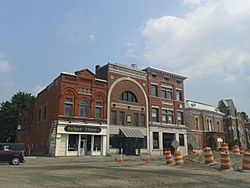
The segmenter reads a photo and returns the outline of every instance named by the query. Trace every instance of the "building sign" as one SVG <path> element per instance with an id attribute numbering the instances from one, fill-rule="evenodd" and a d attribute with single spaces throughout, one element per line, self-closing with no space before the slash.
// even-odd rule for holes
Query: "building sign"
<path id="1" fill-rule="evenodd" d="M 101 132 L 101 128 L 99 127 L 86 126 L 72 125 L 68 125 L 66 126 L 65 126 L 64 130 L 67 132 L 82 132 L 99 133 Z"/>

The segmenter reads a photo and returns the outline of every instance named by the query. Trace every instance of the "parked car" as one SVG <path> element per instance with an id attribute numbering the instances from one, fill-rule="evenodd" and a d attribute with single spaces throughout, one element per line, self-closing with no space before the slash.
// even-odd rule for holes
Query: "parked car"
<path id="1" fill-rule="evenodd" d="M 24 155 L 23 144 L 19 143 L 0 143 L 0 162 L 6 163 L 6 162 L 13 165 L 17 165 L 21 162 L 22 164 L 24 161 Z"/>

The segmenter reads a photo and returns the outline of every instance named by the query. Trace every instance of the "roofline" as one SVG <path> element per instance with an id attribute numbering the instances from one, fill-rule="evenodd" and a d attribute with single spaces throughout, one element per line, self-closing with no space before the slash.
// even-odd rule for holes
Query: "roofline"
<path id="1" fill-rule="evenodd" d="M 148 67 L 142 70 L 146 71 L 147 69 L 151 69 L 163 72 L 165 73 L 174 75 L 174 76 L 182 78 L 183 80 L 187 79 L 187 77 L 173 72 L 168 71 L 161 69 L 151 66 Z"/>

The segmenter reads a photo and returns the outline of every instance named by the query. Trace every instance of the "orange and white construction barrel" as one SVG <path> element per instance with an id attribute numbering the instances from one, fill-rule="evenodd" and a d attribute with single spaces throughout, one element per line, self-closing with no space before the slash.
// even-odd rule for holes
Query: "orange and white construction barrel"
<path id="1" fill-rule="evenodd" d="M 167 150 L 166 152 L 165 150 L 165 157 L 167 166 L 168 165 L 174 165 L 174 160 L 172 156 L 171 151 Z"/>
<path id="2" fill-rule="evenodd" d="M 118 160 L 118 163 L 121 165 L 125 164 L 124 163 L 123 156 L 121 154 Z"/>
<path id="3" fill-rule="evenodd" d="M 237 145 L 233 146 L 233 148 L 232 153 L 238 155 L 240 155 L 240 147 Z"/>
<path id="4" fill-rule="evenodd" d="M 232 169 L 231 165 L 231 161 L 229 152 L 222 152 L 220 153 L 221 159 L 221 164 L 220 168 L 221 170 L 225 170 Z"/>
<path id="5" fill-rule="evenodd" d="M 227 143 L 221 143 L 221 146 L 220 151 L 223 152 L 228 152 L 229 154 L 229 150 L 228 145 Z"/>
<path id="6" fill-rule="evenodd" d="M 240 154 L 243 155 L 246 149 L 244 147 L 240 147 Z"/>
<path id="7" fill-rule="evenodd" d="M 174 156 L 175 160 L 175 164 L 178 165 L 184 165 L 184 160 L 182 155 L 180 151 L 175 151 Z"/>
<path id="8" fill-rule="evenodd" d="M 213 165 L 217 163 L 214 161 L 214 157 L 212 151 L 210 147 L 207 147 L 203 149 L 205 160 L 205 164 L 209 165 Z"/>
<path id="9" fill-rule="evenodd" d="M 247 171 L 250 172 L 250 152 L 244 152 L 243 158 L 242 169 L 243 171 Z"/>

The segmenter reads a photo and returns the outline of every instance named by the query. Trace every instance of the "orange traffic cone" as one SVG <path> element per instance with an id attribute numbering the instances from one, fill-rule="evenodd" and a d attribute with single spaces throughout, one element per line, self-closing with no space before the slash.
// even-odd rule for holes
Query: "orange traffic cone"
<path id="1" fill-rule="evenodd" d="M 245 148 L 244 147 L 240 147 L 240 153 L 243 157 L 245 150 Z"/>
<path id="2" fill-rule="evenodd" d="M 232 170 L 231 163 L 230 155 L 229 152 L 222 152 L 220 153 L 221 157 L 221 164 L 220 169 L 223 170 Z"/>
<path id="3" fill-rule="evenodd" d="M 214 160 L 213 154 L 211 148 L 209 147 L 207 147 L 203 149 L 204 153 L 205 160 L 205 164 L 210 166 L 216 164 L 216 162 Z"/>
<path id="4" fill-rule="evenodd" d="M 122 155 L 120 155 L 118 162 L 121 166 L 122 164 L 123 166 L 124 162 Z"/>
<path id="5" fill-rule="evenodd" d="M 250 152 L 244 152 L 243 159 L 242 167 L 242 171 L 249 172 L 250 172 Z"/>
<path id="6" fill-rule="evenodd" d="M 150 156 L 148 155 L 146 155 L 146 163 L 147 165 L 150 164 Z"/>
<path id="7" fill-rule="evenodd" d="M 228 144 L 226 143 L 221 143 L 221 146 L 220 151 L 223 152 L 229 152 Z"/>

